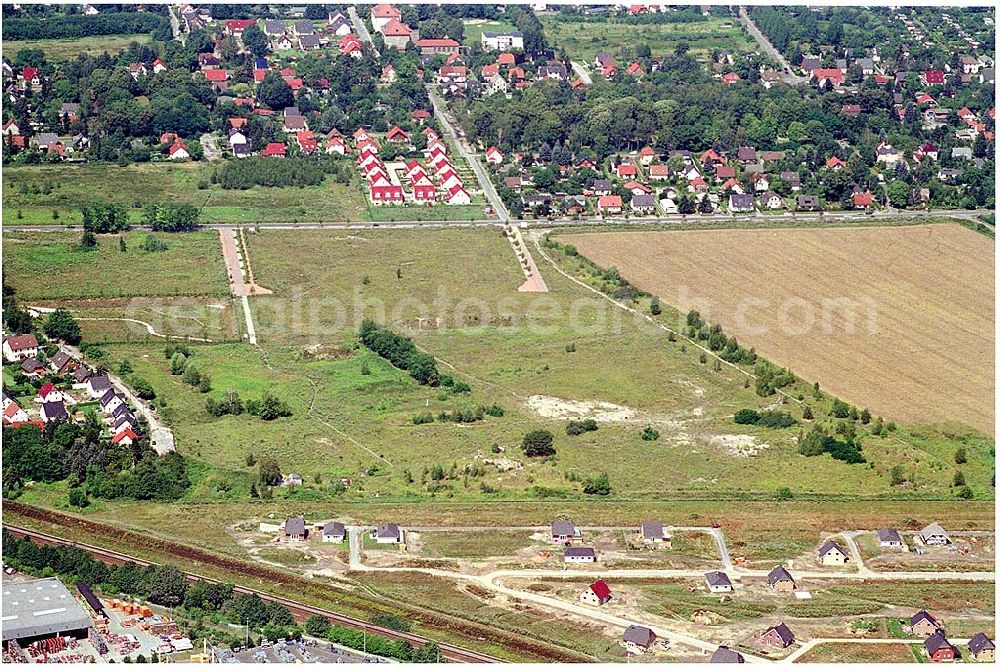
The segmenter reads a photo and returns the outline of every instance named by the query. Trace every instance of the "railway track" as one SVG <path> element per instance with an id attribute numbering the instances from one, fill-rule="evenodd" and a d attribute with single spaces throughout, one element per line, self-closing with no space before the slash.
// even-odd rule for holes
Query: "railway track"
<path id="1" fill-rule="evenodd" d="M 404 639 L 416 646 L 422 646 L 428 643 L 431 639 L 412 633 L 385 628 L 366 621 L 273 595 L 241 585 L 234 585 L 233 591 L 242 594 L 255 594 L 266 602 L 276 602 L 290 611 L 298 623 L 313 615 L 321 615 L 338 625 L 364 631 L 393 640 Z M 131 562 L 144 566 L 157 565 L 153 562 L 85 543 L 75 541 L 4 523 L 3 528 L 13 535 L 29 539 L 38 544 L 73 546 L 86 551 L 102 562 L 116 565 Z M 498 663 L 502 661 L 486 654 L 445 643 L 438 642 L 441 659 L 462 663 Z M 220 580 L 184 571 L 184 575 L 189 581 L 223 584 Z"/>

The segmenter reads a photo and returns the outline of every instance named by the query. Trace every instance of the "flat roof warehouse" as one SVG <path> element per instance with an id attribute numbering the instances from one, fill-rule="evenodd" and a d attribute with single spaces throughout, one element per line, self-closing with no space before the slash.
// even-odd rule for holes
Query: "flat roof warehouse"
<path id="1" fill-rule="evenodd" d="M 92 625 L 92 619 L 81 604 L 56 577 L 25 582 L 4 582 L 2 590 L 2 641 L 60 634 L 82 634 Z"/>

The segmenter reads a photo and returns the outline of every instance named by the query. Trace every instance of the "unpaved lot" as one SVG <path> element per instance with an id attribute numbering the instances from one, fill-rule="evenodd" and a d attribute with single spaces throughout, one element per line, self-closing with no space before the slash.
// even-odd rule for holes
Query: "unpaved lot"
<path id="1" fill-rule="evenodd" d="M 629 281 L 685 312 L 695 308 L 710 322 L 717 323 L 768 358 L 850 402 L 905 423 L 922 424 L 957 419 L 990 434 L 994 428 L 994 245 L 989 239 L 954 224 L 906 227 L 687 231 L 662 232 L 592 233 L 557 237 L 603 267 L 616 266 Z"/>

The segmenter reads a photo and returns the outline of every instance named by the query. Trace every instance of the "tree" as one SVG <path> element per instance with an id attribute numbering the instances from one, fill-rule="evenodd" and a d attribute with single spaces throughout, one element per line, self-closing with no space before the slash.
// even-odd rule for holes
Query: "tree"
<path id="1" fill-rule="evenodd" d="M 119 249 L 121 253 L 127 253 L 127 247 L 125 239 L 123 235 L 119 235 Z"/>
<path id="2" fill-rule="evenodd" d="M 963 471 L 959 470 L 955 472 L 952 483 L 952 487 L 960 487 L 965 485 L 966 483 L 965 477 Z"/>
<path id="3" fill-rule="evenodd" d="M 803 406 L 802 417 L 805 420 L 812 420 L 814 417 L 813 412 L 810 406 L 807 404 Z"/>
<path id="4" fill-rule="evenodd" d="M 903 484 L 905 480 L 904 470 L 902 466 L 897 464 L 892 467 L 890 471 L 890 484 L 893 486 L 898 486 Z"/>
<path id="5" fill-rule="evenodd" d="M 910 186 L 902 180 L 894 180 L 889 185 L 887 189 L 889 201 L 895 208 L 905 208 L 909 205 L 910 191 Z"/>
<path id="6" fill-rule="evenodd" d="M 652 296 L 650 304 L 650 314 L 654 316 L 660 315 L 662 311 L 660 304 L 659 298 L 656 296 Z"/>
<path id="7" fill-rule="evenodd" d="M 286 107 L 294 105 L 294 95 L 292 90 L 277 71 L 270 70 L 259 85 L 257 92 L 257 99 L 262 103 L 273 109 L 282 109 Z"/>
<path id="8" fill-rule="evenodd" d="M 553 444 L 554 439 L 552 433 L 544 429 L 536 429 L 525 434 L 522 441 L 522 449 L 525 455 L 532 457 L 554 455 L 556 451 Z"/>
<path id="9" fill-rule="evenodd" d="M 308 617 L 305 623 L 305 631 L 310 635 L 316 637 L 324 638 L 331 629 L 331 624 L 329 618 L 319 615 L 315 615 Z"/>
<path id="10" fill-rule="evenodd" d="M 156 394 L 153 388 L 149 382 L 142 378 L 134 378 L 132 381 L 132 385 L 133 389 L 140 398 L 148 401 L 156 398 Z"/>
<path id="11" fill-rule="evenodd" d="M 283 478 L 279 464 L 273 457 L 265 456 L 259 460 L 258 469 L 261 482 L 268 486 L 276 486 L 282 483 Z"/>
<path id="12" fill-rule="evenodd" d="M 956 496 L 961 499 L 969 500 L 975 497 L 971 489 L 967 486 L 964 485 L 956 489 Z"/>
<path id="13" fill-rule="evenodd" d="M 187 590 L 187 580 L 184 574 L 177 568 L 173 566 L 155 566 L 149 580 L 149 597 L 150 602 L 171 607 L 179 606 L 185 599 L 185 594 Z"/>
<path id="14" fill-rule="evenodd" d="M 118 369 L 119 374 L 123 375 L 127 375 L 132 373 L 133 369 L 131 364 L 128 359 L 124 359 L 119 362 Z"/>
<path id="15" fill-rule="evenodd" d="M 50 338 L 61 340 L 69 344 L 74 345 L 78 344 L 81 340 L 81 333 L 79 325 L 67 309 L 63 308 L 58 308 L 47 317 L 43 328 L 44 334 Z"/>
<path id="16" fill-rule="evenodd" d="M 97 248 L 99 244 L 97 237 L 91 230 L 85 230 L 81 237 L 80 244 L 80 248 L 86 250 L 92 250 Z"/>
<path id="17" fill-rule="evenodd" d="M 89 506 L 89 500 L 85 489 L 81 487 L 75 487 L 70 490 L 68 497 L 68 501 L 71 506 L 79 508 L 84 508 Z"/>
<path id="18" fill-rule="evenodd" d="M 964 447 L 961 447 L 956 450 L 954 457 L 955 464 L 963 464 L 967 462 L 967 455 L 966 451 Z"/>
<path id="19" fill-rule="evenodd" d="M 263 56 L 267 54 L 270 49 L 267 38 L 257 25 L 252 25 L 243 31 L 242 40 L 244 44 L 254 56 Z"/>
<path id="20" fill-rule="evenodd" d="M 654 441 L 659 439 L 660 435 L 658 431 L 654 428 L 648 424 L 643 430 L 641 434 L 642 440 L 647 441 Z"/>
<path id="21" fill-rule="evenodd" d="M 178 351 L 171 357 L 170 373 L 173 375 L 182 375 L 187 365 L 187 358 L 185 354 Z"/>

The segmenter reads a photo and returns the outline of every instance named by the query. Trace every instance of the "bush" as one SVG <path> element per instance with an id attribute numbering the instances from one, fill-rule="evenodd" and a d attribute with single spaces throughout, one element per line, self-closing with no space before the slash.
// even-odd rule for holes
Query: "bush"
<path id="1" fill-rule="evenodd" d="M 430 412 L 426 412 L 421 414 L 417 414 L 412 417 L 412 421 L 414 425 L 426 424 L 434 422 L 434 417 Z"/>
<path id="2" fill-rule="evenodd" d="M 522 449 L 525 455 L 531 457 L 546 456 L 550 456 L 556 453 L 553 443 L 554 438 L 551 432 L 543 429 L 538 429 L 529 432 L 524 435 L 522 442 Z"/>
<path id="3" fill-rule="evenodd" d="M 132 387 L 139 398 L 150 401 L 156 398 L 156 393 L 149 382 L 142 378 L 134 378 L 132 381 Z"/>
<path id="4" fill-rule="evenodd" d="M 584 494 L 593 495 L 606 496 L 610 494 L 611 490 L 610 482 L 607 473 L 602 473 L 597 476 L 586 481 L 583 487 Z"/>
<path id="5" fill-rule="evenodd" d="M 967 462 L 967 455 L 966 451 L 964 447 L 961 447 L 956 450 L 954 457 L 955 464 L 963 464 Z"/>
<path id="6" fill-rule="evenodd" d="M 967 486 L 963 486 L 956 489 L 956 496 L 961 499 L 969 500 L 975 497 L 971 489 Z"/>
<path id="7" fill-rule="evenodd" d="M 904 469 L 903 469 L 902 465 L 894 465 L 890 471 L 890 485 L 895 486 L 902 485 L 905 481 Z"/>
<path id="8" fill-rule="evenodd" d="M 651 426 L 646 426 L 641 433 L 641 437 L 643 441 L 655 441 L 659 439 L 660 433 L 656 429 Z"/>
<path id="9" fill-rule="evenodd" d="M 759 421 L 760 417 L 757 411 L 752 409 L 740 409 L 734 416 L 734 422 L 737 424 L 755 424 Z"/>
<path id="10" fill-rule="evenodd" d="M 576 436 L 588 432 L 595 431 L 599 428 L 597 423 L 594 419 L 589 418 L 577 421 L 572 419 L 566 426 L 566 433 L 570 436 Z"/>
<path id="11" fill-rule="evenodd" d="M 764 427 L 773 428 L 786 428 L 794 426 L 798 424 L 796 420 L 792 417 L 790 413 L 782 411 L 764 411 L 759 414 L 759 419 L 757 424 Z"/>

